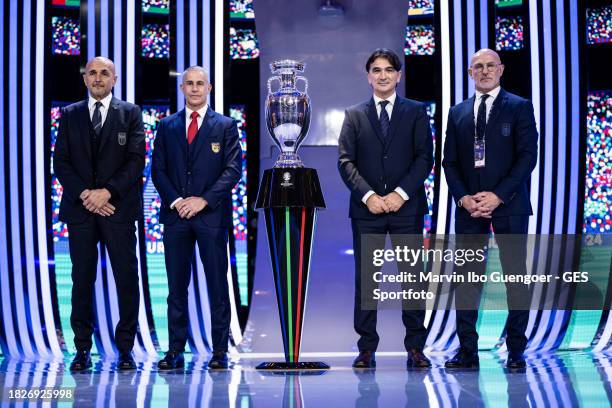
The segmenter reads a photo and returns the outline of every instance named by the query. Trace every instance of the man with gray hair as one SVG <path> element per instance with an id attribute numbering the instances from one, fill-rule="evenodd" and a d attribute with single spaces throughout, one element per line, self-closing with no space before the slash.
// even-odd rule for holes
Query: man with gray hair
<path id="1" fill-rule="evenodd" d="M 137 329 L 139 304 L 138 263 L 136 255 L 135 221 L 142 217 L 141 177 L 145 162 L 145 142 L 141 111 L 138 106 L 114 98 L 111 91 L 117 79 L 113 61 L 104 57 L 95 57 L 87 63 L 83 79 L 89 94 L 88 98 L 66 107 L 62 111 L 54 156 L 54 170 L 63 188 L 59 217 L 68 226 L 70 255 L 72 266 L 72 303 L 71 322 L 77 354 L 70 367 L 73 372 L 91 368 L 90 352 L 94 327 L 94 313 L 93 300 L 98 258 L 98 244 L 102 243 L 108 252 L 117 290 L 120 318 L 115 331 L 115 343 L 119 351 L 118 369 L 135 369 L 136 365 L 131 354 Z"/>
<path id="2" fill-rule="evenodd" d="M 219 369 L 228 368 L 228 348 L 230 317 L 229 292 L 227 278 L 228 258 L 227 254 L 228 232 L 232 221 L 231 208 L 231 192 L 241 175 L 241 151 L 236 123 L 230 118 L 214 112 L 207 104 L 208 96 L 212 88 L 207 71 L 200 66 L 192 66 L 183 73 L 180 88 L 185 97 L 186 108 L 162 120 L 159 125 L 155 141 L 152 165 L 152 178 L 162 201 L 160 220 L 164 225 L 164 237 L 165 259 L 169 285 L 168 310 L 169 349 L 165 356 L 158 364 L 158 368 L 164 370 L 182 368 L 184 364 L 183 354 L 188 335 L 188 288 L 191 278 L 191 267 L 196 241 L 204 268 L 210 303 L 212 330 L 213 355 L 208 364 L 208 368 Z"/>

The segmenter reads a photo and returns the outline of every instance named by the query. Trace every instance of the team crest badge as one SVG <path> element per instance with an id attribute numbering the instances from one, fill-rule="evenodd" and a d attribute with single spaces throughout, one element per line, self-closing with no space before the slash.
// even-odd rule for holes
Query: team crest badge
<path id="1" fill-rule="evenodd" d="M 118 144 L 122 146 L 126 144 L 127 140 L 127 136 L 126 132 L 118 132 L 117 141 L 118 139 Z"/>
<path id="2" fill-rule="evenodd" d="M 511 124 L 509 123 L 502 123 L 502 129 L 501 127 L 502 135 L 502 136 L 507 137 L 511 135 Z"/>
<path id="3" fill-rule="evenodd" d="M 211 148 L 214 154 L 215 153 L 219 153 L 220 151 L 220 143 L 211 143 Z"/>

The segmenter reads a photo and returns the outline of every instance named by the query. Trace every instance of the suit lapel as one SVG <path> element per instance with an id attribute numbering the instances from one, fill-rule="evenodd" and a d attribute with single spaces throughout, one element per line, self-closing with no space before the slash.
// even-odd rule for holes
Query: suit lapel
<path id="1" fill-rule="evenodd" d="M 464 133 L 472 140 L 475 136 L 475 122 L 474 111 L 475 95 L 468 99 L 464 105 L 462 115 L 461 115 L 467 126 L 467 131 Z"/>
<path id="2" fill-rule="evenodd" d="M 81 136 L 87 156 L 91 161 L 92 154 L 91 139 L 91 135 L 90 130 L 92 129 L 91 124 L 91 120 L 89 114 L 88 104 L 88 100 L 86 100 L 81 102 L 81 104 L 78 109 L 78 115 L 79 133 Z"/>
<path id="3" fill-rule="evenodd" d="M 186 128 L 186 111 L 184 108 L 179 114 L 174 122 L 173 126 L 179 127 L 176 132 L 178 139 L 177 141 L 180 147 L 183 154 L 183 157 L 187 158 L 187 152 L 188 148 Z"/>
<path id="4" fill-rule="evenodd" d="M 380 142 L 384 145 L 385 143 L 380 126 L 380 124 L 377 113 L 373 98 L 371 98 L 368 103 L 366 103 L 365 109 L 365 113 L 369 120 L 376 136 L 379 138 Z"/>
<path id="5" fill-rule="evenodd" d="M 386 151 L 391 144 L 391 143 L 397 131 L 400 121 L 401 123 L 401 118 L 404 112 L 404 102 L 402 98 L 398 95 L 393 106 L 390 124 L 389 134 L 387 135 L 386 146 Z"/>
<path id="6" fill-rule="evenodd" d="M 506 92 L 501 88 L 498 95 L 495 99 L 490 111 L 486 126 L 485 135 L 487 135 L 489 130 L 494 123 L 501 110 L 502 110 L 507 98 Z"/>
<path id="7" fill-rule="evenodd" d="M 102 151 L 103 147 L 108 141 L 113 132 L 117 114 L 118 106 L 117 100 L 113 97 L 110 102 L 109 107 L 106 118 L 103 125 L 100 135 L 100 141 L 98 151 Z"/>
<path id="8" fill-rule="evenodd" d="M 210 133 L 214 124 L 216 120 L 215 117 L 216 114 L 209 106 L 206 111 L 205 117 L 203 119 L 202 124 L 199 129 L 196 137 L 194 141 L 193 152 L 193 157 L 197 157 L 204 145 L 208 142 L 205 140 Z"/>

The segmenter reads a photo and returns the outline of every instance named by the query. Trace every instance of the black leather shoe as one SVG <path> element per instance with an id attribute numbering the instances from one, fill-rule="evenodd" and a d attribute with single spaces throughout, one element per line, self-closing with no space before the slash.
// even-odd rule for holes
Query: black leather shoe
<path id="1" fill-rule="evenodd" d="M 417 348 L 408 350 L 407 359 L 407 368 L 427 368 L 431 367 L 431 363 L 429 359 L 424 355 L 421 349 L 415 349 Z"/>
<path id="2" fill-rule="evenodd" d="M 211 369 L 227 369 L 229 364 L 229 360 L 227 354 L 227 352 L 223 351 L 214 351 L 211 359 L 208 363 L 208 368 Z"/>
<path id="3" fill-rule="evenodd" d="M 168 370 L 179 369 L 184 367 L 184 357 L 182 352 L 176 351 L 171 350 L 166 353 L 165 357 L 158 362 L 157 366 L 159 370 Z"/>
<path id="4" fill-rule="evenodd" d="M 133 358 L 131 351 L 127 352 L 120 352 L 119 358 L 117 361 L 117 369 L 120 370 L 132 370 L 137 368 L 136 364 Z"/>
<path id="5" fill-rule="evenodd" d="M 89 350 L 78 350 L 70 366 L 70 371 L 82 371 L 91 368 L 92 364 Z"/>
<path id="6" fill-rule="evenodd" d="M 474 352 L 463 349 L 460 349 L 458 353 L 450 360 L 446 361 L 445 366 L 447 368 L 453 368 L 474 369 L 479 368 L 479 358 L 477 352 Z"/>
<path id="7" fill-rule="evenodd" d="M 375 352 L 365 351 L 361 351 L 357 357 L 353 362 L 352 367 L 357 368 L 372 368 L 376 367 Z"/>
<path id="8" fill-rule="evenodd" d="M 509 369 L 522 369 L 526 367 L 526 362 L 524 358 L 522 353 L 509 353 L 508 358 L 506 363 L 506 367 Z"/>

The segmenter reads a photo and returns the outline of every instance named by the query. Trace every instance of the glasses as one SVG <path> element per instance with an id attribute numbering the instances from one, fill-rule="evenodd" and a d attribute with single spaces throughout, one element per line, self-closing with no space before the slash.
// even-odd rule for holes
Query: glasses
<path id="1" fill-rule="evenodd" d="M 472 70 L 479 73 L 483 72 L 486 67 L 486 71 L 490 71 L 495 69 L 496 68 L 502 64 L 494 63 L 488 63 L 484 65 L 482 64 L 476 64 L 472 66 Z"/>

